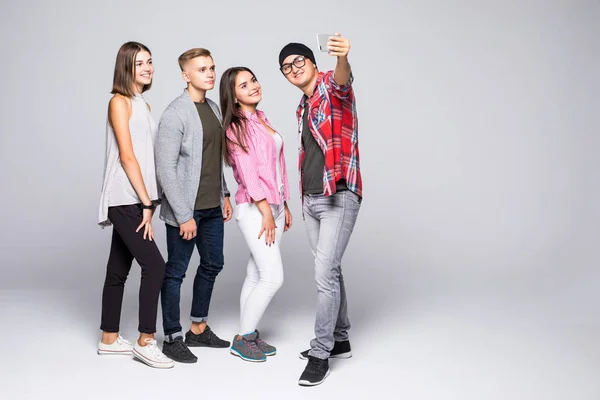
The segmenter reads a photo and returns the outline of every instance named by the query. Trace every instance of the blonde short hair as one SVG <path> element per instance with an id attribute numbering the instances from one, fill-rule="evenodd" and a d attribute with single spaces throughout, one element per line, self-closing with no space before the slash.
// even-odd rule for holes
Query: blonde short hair
<path id="1" fill-rule="evenodd" d="M 191 60 L 198 57 L 212 57 L 212 56 L 209 50 L 202 48 L 193 48 L 188 50 L 179 56 L 178 61 L 181 70 L 183 71 L 186 63 Z"/>

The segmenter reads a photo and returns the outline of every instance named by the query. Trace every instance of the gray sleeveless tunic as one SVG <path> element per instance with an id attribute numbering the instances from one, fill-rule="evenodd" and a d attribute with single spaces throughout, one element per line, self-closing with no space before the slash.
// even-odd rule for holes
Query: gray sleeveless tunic
<path id="1" fill-rule="evenodd" d="M 142 95 L 138 94 L 131 98 L 132 113 L 129 122 L 129 127 L 134 153 L 139 164 L 146 189 L 151 200 L 157 200 L 160 193 L 156 177 L 154 154 L 154 144 L 157 131 L 157 126 Z M 104 175 L 100 201 L 98 224 L 103 227 L 112 225 L 108 217 L 108 207 L 141 203 L 120 162 L 119 151 L 114 131 L 107 118 L 106 129 L 106 151 Z"/>

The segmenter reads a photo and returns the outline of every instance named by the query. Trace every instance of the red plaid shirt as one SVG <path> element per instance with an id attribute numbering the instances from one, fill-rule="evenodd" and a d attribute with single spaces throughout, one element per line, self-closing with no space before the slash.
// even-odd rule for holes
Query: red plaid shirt
<path id="1" fill-rule="evenodd" d="M 353 78 L 352 73 L 347 84 L 341 86 L 333 79 L 333 71 L 319 72 L 314 91 L 307 103 L 309 115 L 308 121 L 310 130 L 324 154 L 325 163 L 323 181 L 325 197 L 336 193 L 336 182 L 344 177 L 349 190 L 362 197 L 362 182 L 359 163 L 358 134 L 358 123 L 354 93 L 352 87 Z M 304 147 L 302 141 L 302 129 L 304 105 L 307 96 L 304 94 L 297 109 L 297 115 L 299 126 L 299 159 L 300 191 L 301 195 L 303 191 L 303 182 Z"/>

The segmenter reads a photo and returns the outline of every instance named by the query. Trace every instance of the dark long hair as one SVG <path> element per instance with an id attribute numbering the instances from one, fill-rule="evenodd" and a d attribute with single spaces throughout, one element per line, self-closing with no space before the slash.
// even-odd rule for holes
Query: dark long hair
<path id="1" fill-rule="evenodd" d="M 123 44 L 119 50 L 116 58 L 113 81 L 112 94 L 120 94 L 127 97 L 133 97 L 135 94 L 133 90 L 135 71 L 135 61 L 137 54 L 141 51 L 146 51 L 151 55 L 150 50 L 144 45 L 140 43 L 131 41 Z M 152 83 L 143 86 L 142 93 L 150 89 Z"/>
<path id="2" fill-rule="evenodd" d="M 244 152 L 248 151 L 245 144 L 246 128 L 245 130 L 246 119 L 240 109 L 239 105 L 235 101 L 235 80 L 239 72 L 245 71 L 250 73 L 254 78 L 255 75 L 249 68 L 245 67 L 233 67 L 226 70 L 222 75 L 219 88 L 221 109 L 223 116 L 223 158 L 227 166 L 231 165 L 229 147 L 230 143 L 241 148 Z M 230 127 L 235 134 L 235 140 L 228 138 L 226 132 Z"/>

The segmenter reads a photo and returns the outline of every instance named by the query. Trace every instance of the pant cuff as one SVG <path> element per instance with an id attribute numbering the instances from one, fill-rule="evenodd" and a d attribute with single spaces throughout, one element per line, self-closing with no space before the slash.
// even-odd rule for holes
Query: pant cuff
<path id="1" fill-rule="evenodd" d="M 165 341 L 169 342 L 173 342 L 175 339 L 179 337 L 183 339 L 183 335 L 181 331 L 176 332 L 171 334 L 165 334 Z"/>
<path id="2" fill-rule="evenodd" d="M 319 359 L 324 360 L 329 358 L 329 353 L 322 351 L 314 349 L 311 349 L 308 354 L 308 355 Z"/>
<path id="3" fill-rule="evenodd" d="M 207 322 L 207 316 L 205 317 L 195 317 L 191 316 L 190 318 L 192 322 L 200 323 L 201 322 Z"/>

